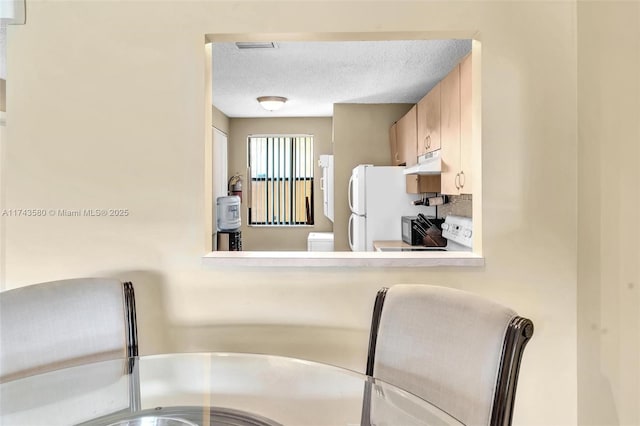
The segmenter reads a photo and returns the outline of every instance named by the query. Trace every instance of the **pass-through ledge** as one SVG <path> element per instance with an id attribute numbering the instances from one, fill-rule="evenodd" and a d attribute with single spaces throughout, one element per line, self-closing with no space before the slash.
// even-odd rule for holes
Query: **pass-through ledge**
<path id="1" fill-rule="evenodd" d="M 237 266 L 248 267 L 263 267 L 267 266 L 276 267 L 426 267 L 449 266 L 479 267 L 484 266 L 484 259 L 480 254 L 460 251 L 442 252 L 322 252 L 292 251 L 281 251 L 277 252 L 265 251 L 218 251 L 209 253 L 202 257 L 203 266 L 220 267 L 233 267 Z"/>

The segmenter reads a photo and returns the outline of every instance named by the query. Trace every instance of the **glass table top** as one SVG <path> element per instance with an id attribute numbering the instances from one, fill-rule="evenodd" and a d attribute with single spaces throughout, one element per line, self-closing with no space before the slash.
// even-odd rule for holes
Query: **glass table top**
<path id="1" fill-rule="evenodd" d="M 247 426 L 312 425 L 403 425 L 461 425 L 458 421 L 428 402 L 389 384 L 353 371 L 325 364 L 281 356 L 231 353 L 200 353 L 155 355 L 87 364 L 11 381 L 0 384 L 0 425 L 66 425 L 70 424 L 152 426 L 219 425 Z"/>

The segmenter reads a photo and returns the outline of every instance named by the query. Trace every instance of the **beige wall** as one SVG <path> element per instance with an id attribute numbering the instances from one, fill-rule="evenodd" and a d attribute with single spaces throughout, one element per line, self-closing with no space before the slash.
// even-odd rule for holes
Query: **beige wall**
<path id="1" fill-rule="evenodd" d="M 514 421 L 515 425 L 577 424 L 576 358 L 577 208 L 576 4 L 572 2 L 270 2 L 91 2 L 30 0 L 27 25 L 9 27 L 7 104 L 12 105 L 5 162 L 6 193 L 3 208 L 129 208 L 129 217 L 7 217 L 1 233 L 7 251 L 2 263 L 6 289 L 56 278 L 89 275 L 108 275 L 131 279 L 136 284 L 142 353 L 187 350 L 223 350 L 234 347 L 227 334 L 214 332 L 230 324 L 242 330 L 246 349 L 261 351 L 266 336 L 277 336 L 268 351 L 326 360 L 364 370 L 366 336 L 375 292 L 380 286 L 403 282 L 445 285 L 465 289 L 507 304 L 535 321 L 536 332 L 523 357 Z M 477 32 L 482 41 L 483 159 L 483 268 L 244 268 L 203 268 L 205 213 L 204 179 L 205 97 L 203 37 L 205 33 L 278 33 L 422 31 L 461 31 Z M 282 339 L 281 326 L 310 327 L 329 333 L 291 333 L 291 339 Z M 362 337 L 344 339 L 352 345 L 339 345 L 345 335 Z M 332 351 L 315 350 L 323 341 Z"/>
<path id="2" fill-rule="evenodd" d="M 320 188 L 320 179 L 322 175 L 322 170 L 318 164 L 319 154 L 332 154 L 332 119 L 328 117 L 318 118 L 231 118 L 228 149 L 229 159 L 229 174 L 242 173 L 244 180 L 244 186 L 249 185 L 246 174 L 247 164 L 247 136 L 254 134 L 310 134 L 314 136 L 314 225 L 297 227 L 251 227 L 247 225 L 247 197 L 243 197 L 242 229 L 243 249 L 257 251 L 307 251 L 307 237 L 310 232 L 331 232 L 333 228 L 333 223 L 323 215 L 323 194 Z"/>
<path id="3" fill-rule="evenodd" d="M 413 106 L 408 104 L 335 104 L 333 121 L 334 127 L 335 206 L 334 229 L 334 247 L 336 251 L 349 251 L 348 238 L 348 220 L 351 212 L 348 203 L 348 182 L 353 168 L 360 164 L 391 165 L 391 155 L 388 135 L 390 126 L 407 112 Z"/>
<path id="4" fill-rule="evenodd" d="M 229 131 L 229 119 L 224 113 L 214 106 L 212 106 L 212 122 L 213 126 L 224 133 L 228 135 Z"/>
<path id="5" fill-rule="evenodd" d="M 578 5 L 578 75 L 579 149 L 578 192 L 579 196 L 578 273 L 578 351 L 579 425 L 640 425 L 640 251 L 638 243 L 640 235 L 640 174 L 639 170 L 640 154 L 640 2 L 604 2 L 580 1 Z"/>

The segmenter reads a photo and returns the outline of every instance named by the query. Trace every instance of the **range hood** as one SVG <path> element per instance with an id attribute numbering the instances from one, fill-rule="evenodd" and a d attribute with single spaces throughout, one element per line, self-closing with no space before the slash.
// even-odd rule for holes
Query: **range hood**
<path id="1" fill-rule="evenodd" d="M 437 175 L 441 174 L 441 150 L 439 149 L 423 155 L 418 158 L 418 164 L 405 168 L 404 173 L 406 175 Z"/>

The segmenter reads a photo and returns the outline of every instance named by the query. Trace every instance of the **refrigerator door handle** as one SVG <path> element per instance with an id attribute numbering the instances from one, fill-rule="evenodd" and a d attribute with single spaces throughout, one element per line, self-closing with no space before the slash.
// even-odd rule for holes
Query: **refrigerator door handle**
<path id="1" fill-rule="evenodd" d="M 353 227 L 354 216 L 353 214 L 349 217 L 348 226 L 348 241 L 351 251 L 355 251 L 354 249 L 354 245 L 352 240 L 353 238 L 353 233 L 352 235 Z"/>
<path id="2" fill-rule="evenodd" d="M 348 203 L 351 211 L 353 212 L 354 211 L 353 200 L 352 202 L 353 185 L 354 179 L 353 175 L 350 176 L 348 187 Z"/>

